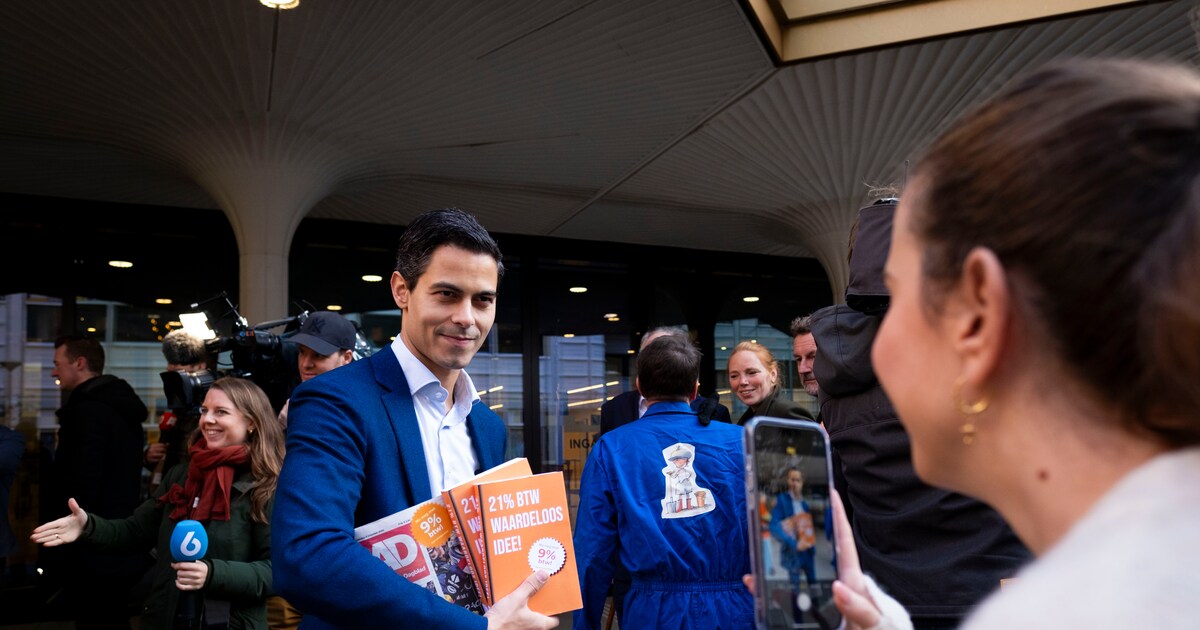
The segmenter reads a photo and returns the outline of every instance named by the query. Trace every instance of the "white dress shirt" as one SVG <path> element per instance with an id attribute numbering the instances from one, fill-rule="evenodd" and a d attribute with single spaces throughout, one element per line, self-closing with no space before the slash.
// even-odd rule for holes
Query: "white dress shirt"
<path id="1" fill-rule="evenodd" d="M 442 490 L 457 485 L 475 475 L 478 464 L 466 423 L 472 405 L 479 397 L 471 379 L 465 371 L 461 371 L 455 385 L 454 405 L 446 412 L 445 402 L 449 394 L 434 374 L 414 355 L 398 335 L 391 345 L 408 383 L 420 429 L 432 496 L 438 497 Z"/>

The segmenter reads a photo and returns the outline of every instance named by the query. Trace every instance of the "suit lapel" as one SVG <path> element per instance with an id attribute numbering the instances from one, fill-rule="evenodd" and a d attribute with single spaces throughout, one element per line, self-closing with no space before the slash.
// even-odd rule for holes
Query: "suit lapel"
<path id="1" fill-rule="evenodd" d="M 412 505 L 431 498 L 428 472 L 418 420 L 407 381 L 393 350 L 389 347 L 370 356 L 377 382 L 386 392 L 381 399 L 395 435 L 403 481 L 406 485 Z"/>
<path id="2" fill-rule="evenodd" d="M 487 411 L 480 401 L 473 403 L 472 409 L 467 418 L 467 427 L 480 468 L 479 472 L 485 471 L 502 463 L 493 459 L 490 452 L 494 449 L 483 448 L 488 442 L 488 437 L 482 433 L 481 423 L 476 421 L 476 416 Z"/>

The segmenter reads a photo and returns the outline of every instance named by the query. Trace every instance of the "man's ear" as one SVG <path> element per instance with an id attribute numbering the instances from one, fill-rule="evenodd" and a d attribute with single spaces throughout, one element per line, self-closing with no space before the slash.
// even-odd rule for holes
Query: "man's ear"
<path id="1" fill-rule="evenodd" d="M 699 394 L 698 394 L 700 382 L 697 380 L 694 386 L 693 391 L 690 396 L 690 400 L 696 400 Z"/>
<path id="2" fill-rule="evenodd" d="M 998 368 L 1009 336 L 1012 317 L 1013 298 L 1005 269 L 994 252 L 984 247 L 976 247 L 969 252 L 964 260 L 960 277 L 947 313 L 955 347 L 962 361 L 964 382 L 979 386 L 993 376 Z"/>
<path id="3" fill-rule="evenodd" d="M 410 288 L 405 280 L 398 271 L 394 271 L 390 280 L 393 297 L 396 304 L 401 311 L 407 310 L 410 293 Z"/>
<path id="4" fill-rule="evenodd" d="M 640 386 L 640 379 L 637 377 L 635 377 L 635 388 L 639 393 L 639 395 L 643 395 L 642 394 Z"/>

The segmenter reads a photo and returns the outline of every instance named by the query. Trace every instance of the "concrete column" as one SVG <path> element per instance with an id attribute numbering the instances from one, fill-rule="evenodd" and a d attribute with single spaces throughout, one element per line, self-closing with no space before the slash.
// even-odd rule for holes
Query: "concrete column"
<path id="1" fill-rule="evenodd" d="M 845 290 L 848 284 L 849 272 L 847 257 L 848 251 L 848 229 L 820 234 L 812 234 L 804 239 L 804 244 L 814 255 L 826 271 L 832 289 L 831 304 L 842 304 L 845 300 Z"/>
<path id="2" fill-rule="evenodd" d="M 292 238 L 300 222 L 313 206 L 330 192 L 334 178 L 327 168 L 310 164 L 292 164 L 246 159 L 226 162 L 205 168 L 193 176 L 213 196 L 228 218 L 235 233 L 239 250 L 239 311 L 251 324 L 286 317 L 288 313 L 288 255 Z"/>

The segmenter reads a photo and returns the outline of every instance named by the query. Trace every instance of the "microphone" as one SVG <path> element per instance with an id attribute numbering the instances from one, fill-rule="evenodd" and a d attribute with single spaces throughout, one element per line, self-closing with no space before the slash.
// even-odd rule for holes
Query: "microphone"
<path id="1" fill-rule="evenodd" d="M 200 522 L 193 520 L 184 520 L 177 523 L 170 540 L 170 553 L 175 562 L 197 561 L 203 559 L 208 547 L 208 537 Z M 201 627 L 202 595 L 200 591 L 181 591 L 179 598 L 174 627 L 178 630 L 197 630 Z"/>

